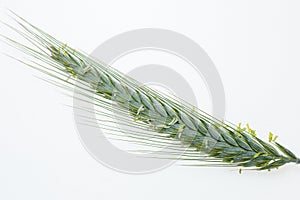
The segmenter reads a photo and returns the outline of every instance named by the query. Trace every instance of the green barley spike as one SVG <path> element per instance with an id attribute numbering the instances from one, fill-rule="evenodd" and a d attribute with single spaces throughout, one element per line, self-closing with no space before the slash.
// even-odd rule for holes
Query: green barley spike
<path id="1" fill-rule="evenodd" d="M 64 44 L 43 31 L 32 25 L 20 17 L 14 15 L 15 19 L 18 24 L 17 28 L 7 25 L 10 28 L 22 36 L 32 44 L 32 46 L 27 46 L 20 43 L 7 37 L 1 36 L 7 43 L 30 56 L 33 62 L 22 62 L 52 77 L 65 86 L 74 86 L 76 80 L 90 89 L 82 89 L 83 94 L 92 94 L 97 96 L 97 102 L 95 99 L 95 104 L 103 108 L 117 113 L 119 118 L 128 124 L 140 130 L 145 129 L 150 130 L 157 135 L 157 140 L 149 140 L 137 131 L 135 135 L 130 135 L 141 140 L 144 144 L 155 146 L 161 146 L 166 143 L 176 145 L 178 142 L 189 149 L 181 155 L 186 159 L 190 159 L 197 163 L 205 163 L 204 166 L 214 166 L 237 167 L 241 172 L 243 168 L 262 170 L 268 170 L 279 167 L 288 163 L 300 163 L 299 159 L 292 152 L 275 141 L 275 139 L 270 132 L 269 139 L 269 143 L 257 138 L 255 131 L 247 125 L 245 129 L 240 126 L 233 126 L 222 120 L 218 120 L 212 117 L 195 107 L 171 97 L 163 95 L 158 92 L 147 87 L 140 87 L 137 81 L 130 78 L 113 68 L 90 57 L 86 54 L 75 50 Z"/>

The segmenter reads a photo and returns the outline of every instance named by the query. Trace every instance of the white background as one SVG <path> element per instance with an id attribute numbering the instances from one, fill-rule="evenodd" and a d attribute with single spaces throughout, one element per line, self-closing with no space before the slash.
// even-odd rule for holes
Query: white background
<path id="1" fill-rule="evenodd" d="M 11 9 L 31 22 L 63 41 L 89 53 L 105 40 L 120 33 L 134 29 L 150 27 L 169 29 L 186 35 L 201 45 L 215 63 L 223 81 L 226 97 L 226 119 L 235 123 L 242 122 L 249 122 L 262 138 L 266 138 L 269 130 L 280 136 L 278 140 L 300 156 L 300 132 L 299 121 L 300 105 L 299 84 L 300 10 L 300 4 L 295 1 L 281 1 L 277 0 L 251 1 L 238 0 L 214 1 L 139 1 L 92 1 L 86 0 L 81 2 L 52 0 L 43 2 L 35 0 L 20 1 L 12 0 L 1 0 L 1 19 L 7 19 L 6 8 Z M 270 199 L 299 198 L 300 166 L 291 165 L 269 172 L 261 172 L 245 171 L 241 176 L 236 170 L 207 168 L 190 168 L 173 166 L 157 173 L 137 176 L 118 173 L 103 166 L 93 159 L 81 145 L 74 126 L 72 109 L 63 105 L 72 103 L 71 99 L 64 96 L 60 90 L 34 77 L 35 72 L 1 54 L 1 69 L 0 88 L 1 92 L 0 117 L 0 199 L 74 199 L 188 199 L 259 199 L 266 198 Z M 1 51 L 6 53 L 6 47 L 1 43 Z"/>

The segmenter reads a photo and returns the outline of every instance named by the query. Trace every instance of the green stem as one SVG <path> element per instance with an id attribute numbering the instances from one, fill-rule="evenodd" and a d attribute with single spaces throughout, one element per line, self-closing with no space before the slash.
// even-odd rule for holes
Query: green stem
<path id="1" fill-rule="evenodd" d="M 300 164 L 300 158 L 295 158 L 297 159 L 291 158 L 290 157 L 289 162 L 292 163 Z"/>

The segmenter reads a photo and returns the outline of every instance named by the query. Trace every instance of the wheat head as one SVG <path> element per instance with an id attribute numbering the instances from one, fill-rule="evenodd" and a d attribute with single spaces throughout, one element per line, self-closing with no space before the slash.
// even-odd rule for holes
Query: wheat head
<path id="1" fill-rule="evenodd" d="M 153 145 L 160 145 L 167 142 L 170 144 L 178 142 L 189 149 L 181 155 L 186 159 L 204 162 L 206 166 L 223 166 L 245 168 L 261 170 L 268 170 L 279 167 L 288 163 L 300 163 L 300 160 L 289 150 L 277 142 L 275 137 L 270 133 L 269 141 L 267 142 L 260 139 L 256 136 L 255 131 L 248 126 L 244 128 L 214 118 L 197 108 L 195 108 L 187 103 L 170 96 L 163 95 L 147 87 L 141 87 L 138 82 L 126 76 L 112 67 L 100 62 L 81 52 L 74 50 L 16 15 L 16 20 L 22 30 L 6 25 L 31 42 L 35 48 L 31 48 L 2 35 L 7 43 L 31 56 L 35 61 L 29 62 L 20 61 L 46 74 L 64 82 L 64 83 L 73 85 L 75 79 L 80 81 L 84 85 L 88 87 L 91 93 L 97 95 L 100 99 L 97 103 L 104 108 L 110 109 L 125 119 L 127 123 L 139 128 L 146 128 L 158 134 L 159 141 L 145 141 Z"/>

